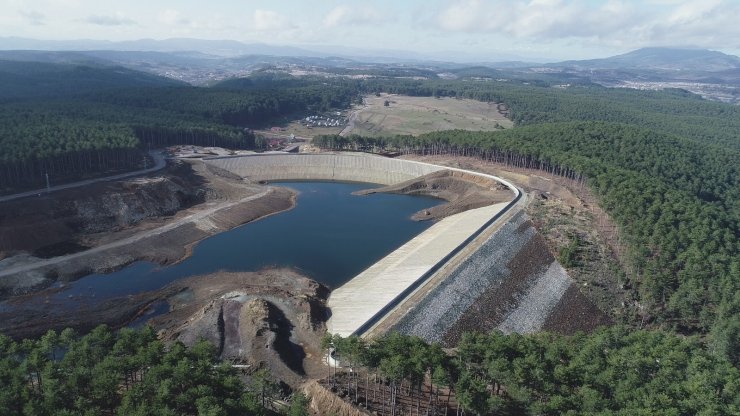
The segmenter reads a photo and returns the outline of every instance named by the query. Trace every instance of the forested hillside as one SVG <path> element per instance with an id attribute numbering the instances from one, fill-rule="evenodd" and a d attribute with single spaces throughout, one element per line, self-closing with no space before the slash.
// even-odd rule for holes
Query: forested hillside
<path id="1" fill-rule="evenodd" d="M 727 360 L 713 356 L 696 340 L 661 331 L 632 330 L 622 326 L 601 329 L 592 334 L 567 337 L 549 334 L 523 336 L 518 334 L 506 335 L 496 332 L 489 334 L 466 334 L 454 352 L 448 354 L 437 344 L 428 344 L 419 338 L 392 334 L 370 342 L 355 337 L 345 338 L 334 336 L 324 340 L 336 348 L 335 355 L 348 365 L 345 371 L 327 381 L 358 402 L 370 401 L 370 407 L 391 415 L 402 407 L 416 411 L 447 409 L 458 414 L 500 415 L 622 414 L 731 415 L 740 411 L 738 384 L 740 373 Z M 449 392 L 454 393 L 453 403 Z"/>
<path id="2" fill-rule="evenodd" d="M 29 63 L 8 62 L 5 74 L 0 70 L 0 143 L 5 151 L 0 156 L 0 192 L 8 192 L 18 188 L 43 186 L 46 172 L 55 183 L 112 170 L 131 170 L 143 164 L 143 150 L 175 144 L 188 144 L 245 149 L 255 148 L 255 138 L 249 129 L 263 126 L 275 119 L 290 114 L 347 107 L 356 95 L 356 90 L 343 85 L 326 86 L 320 83 L 259 76 L 231 87 L 228 83 L 209 89 L 184 86 L 173 86 L 173 82 L 135 71 L 66 65 L 44 64 L 25 73 L 22 68 Z M 2 84 L 25 98 L 2 100 Z"/>
<path id="3" fill-rule="evenodd" d="M 202 89 L 163 82 L 149 75 L 89 67 L 48 65 L 25 71 L 15 63 L 0 72 L 0 191 L 42 185 L 45 171 L 53 177 L 72 178 L 117 169 L 131 169 L 141 163 L 144 149 L 173 144 L 193 144 L 248 149 L 256 143 L 250 130 L 301 112 L 346 108 L 363 94 L 385 92 L 413 95 L 463 97 L 506 104 L 516 128 L 497 132 L 442 131 L 415 137 L 319 137 L 314 143 L 330 149 L 461 155 L 545 171 L 586 183 L 619 226 L 629 266 L 625 286 L 641 306 L 640 314 L 625 326 L 574 337 L 499 335 L 468 337 L 463 341 L 449 373 L 441 372 L 438 379 L 454 385 L 466 409 L 476 412 L 498 410 L 514 414 L 529 412 L 540 414 L 612 412 L 736 414 L 737 410 L 740 321 L 740 107 L 705 101 L 682 90 L 641 91 L 584 85 L 556 89 L 545 80 L 505 81 L 463 79 L 458 81 L 397 79 L 295 78 L 264 73 Z M 52 351 L 41 343 L 14 344 L 0 337 L 0 379 L 4 386 L 0 406 L 25 406 L 41 415 L 49 409 L 82 409 L 52 387 L 79 394 L 54 372 L 82 366 L 87 386 L 79 395 L 95 410 L 131 405 L 127 395 L 140 395 L 137 403 L 167 401 L 142 387 L 153 387 L 180 373 L 116 367 L 134 361 L 129 355 L 151 344 L 165 351 L 151 339 L 129 345 L 102 332 L 87 341 L 65 341 L 69 358 L 49 364 Z M 410 367 L 398 351 L 388 355 L 371 348 L 377 354 L 366 364 L 401 382 L 422 370 Z M 114 384 L 116 378 L 105 379 L 106 371 L 128 381 L 132 370 L 137 381 L 119 395 L 92 387 L 91 379 Z M 173 359 L 146 364 L 147 369 L 184 360 L 208 362 L 177 346 L 164 355 Z M 91 363 L 68 363 L 77 347 L 91 352 Z M 99 343 L 119 355 L 109 357 L 89 345 Z M 241 406 L 246 404 L 233 394 L 223 405 Z M 427 348 L 405 339 L 406 347 Z M 631 332 L 641 324 L 651 330 Z M 499 386 L 494 396 L 489 386 Z M 206 406 L 221 398 L 201 402 Z"/>
<path id="4" fill-rule="evenodd" d="M 224 415 L 259 415 L 268 413 L 265 406 L 276 396 L 278 389 L 264 369 L 253 373 L 251 385 L 245 385 L 234 368 L 227 364 L 219 363 L 215 347 L 202 339 L 189 349 L 179 342 L 168 346 L 157 339 L 156 333 L 150 327 L 140 330 L 123 329 L 115 332 L 104 325 L 81 337 L 68 329 L 58 333 L 51 331 L 39 339 L 16 342 L 0 334 L 0 414 L 5 415 Z M 304 406 L 305 402 L 296 401 L 297 405 Z"/>
<path id="5" fill-rule="evenodd" d="M 133 87 L 155 87 L 185 85 L 178 81 L 120 67 L 114 67 L 97 65 L 63 64 L 0 60 L 0 102 L 10 99 L 26 99 L 30 97 L 65 97 L 73 95 L 79 95 L 100 90 Z"/>
<path id="6" fill-rule="evenodd" d="M 563 90 L 542 86 L 488 83 L 462 83 L 458 84 L 395 82 L 388 86 L 387 91 L 421 95 L 428 94 L 459 96 L 506 102 L 518 127 L 501 132 L 438 132 L 415 137 L 384 137 L 379 138 L 326 136 L 315 139 L 315 143 L 325 148 L 373 151 L 389 150 L 423 154 L 453 154 L 473 156 L 512 165 L 543 170 L 587 183 L 599 196 L 601 204 L 619 225 L 628 253 L 630 286 L 639 300 L 643 319 L 656 325 L 687 333 L 711 333 L 711 347 L 737 363 L 740 334 L 740 203 L 740 108 L 709 102 L 681 91 L 650 92 L 584 87 Z"/>

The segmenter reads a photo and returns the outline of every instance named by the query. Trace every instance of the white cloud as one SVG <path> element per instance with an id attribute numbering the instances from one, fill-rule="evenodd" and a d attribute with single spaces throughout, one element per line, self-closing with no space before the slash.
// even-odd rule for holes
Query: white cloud
<path id="1" fill-rule="evenodd" d="M 740 26 L 733 22 L 740 13 L 740 3 L 730 0 L 679 1 L 673 0 L 649 0 L 650 7 L 639 7 L 633 2 L 622 0 L 610 0 L 604 3 L 595 3 L 584 0 L 531 0 L 524 2 L 508 2 L 501 0 L 455 0 L 436 14 L 436 26 L 447 32 L 487 33 L 511 36 L 517 39 L 544 41 L 579 39 L 589 42 L 622 47 L 631 47 L 653 44 L 689 45 L 712 47 L 733 42 L 735 48 L 740 41 Z"/>
<path id="2" fill-rule="evenodd" d="M 380 24 L 388 21 L 392 19 L 385 17 L 376 9 L 369 7 L 359 7 L 351 8 L 345 5 L 334 7 L 326 16 L 323 21 L 323 25 L 328 28 L 351 24 Z"/>
<path id="3" fill-rule="evenodd" d="M 635 22 L 640 20 L 632 6 L 620 1 L 610 1 L 595 9 L 580 1 L 570 2 L 559 0 L 533 0 L 526 2 L 512 4 L 499 0 L 491 2 L 483 2 L 479 0 L 464 0 L 455 2 L 440 13 L 437 18 L 440 27 L 449 31 L 478 32 L 498 32 L 516 36 L 533 38 L 548 37 L 589 36 L 620 30 L 630 21 Z"/>
<path id="4" fill-rule="evenodd" d="M 172 9 L 166 9 L 159 14 L 159 20 L 160 22 L 170 26 L 177 25 L 188 25 L 191 23 L 190 20 L 182 16 L 182 15 L 179 11 Z"/>
<path id="5" fill-rule="evenodd" d="M 670 14 L 667 19 L 668 22 L 675 24 L 681 24 L 690 23 L 702 18 L 706 18 L 707 16 L 711 16 L 714 11 L 722 5 L 722 1 L 716 0 L 704 0 L 702 1 L 692 2 L 678 5 Z"/>
<path id="6" fill-rule="evenodd" d="M 135 21 L 131 19 L 126 17 L 120 13 L 116 13 L 115 15 L 91 15 L 84 19 L 83 21 L 90 24 L 102 26 L 125 26 L 136 25 Z"/>
<path id="7" fill-rule="evenodd" d="M 46 16 L 38 11 L 32 10 L 23 10 L 18 12 L 24 20 L 29 24 L 33 26 L 39 26 L 45 24 Z"/>
<path id="8" fill-rule="evenodd" d="M 676 8 L 666 17 L 656 22 L 648 28 L 647 36 L 649 40 L 666 44 L 676 44 L 677 39 L 688 45 L 716 48 L 726 47 L 740 49 L 740 27 L 737 23 L 737 16 L 740 16 L 740 3 L 728 1 L 708 1 L 695 4 L 683 4 Z"/>
<path id="9" fill-rule="evenodd" d="M 257 31 L 268 31 L 289 29 L 294 27 L 286 16 L 270 10 L 256 9 L 253 14 L 253 29 Z"/>

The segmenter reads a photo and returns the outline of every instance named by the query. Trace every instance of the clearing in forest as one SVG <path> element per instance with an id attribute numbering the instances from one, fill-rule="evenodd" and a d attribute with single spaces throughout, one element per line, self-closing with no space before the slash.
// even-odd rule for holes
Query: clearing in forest
<path id="1" fill-rule="evenodd" d="M 512 127 L 513 123 L 498 111 L 497 104 L 468 99 L 423 97 L 415 97 L 387 94 L 369 95 L 364 98 L 364 105 L 354 111 L 350 119 L 349 128 L 344 130 L 342 135 L 353 134 L 368 136 L 380 136 L 402 134 L 418 135 L 424 133 L 443 130 L 460 129 L 478 131 L 489 131 Z"/>

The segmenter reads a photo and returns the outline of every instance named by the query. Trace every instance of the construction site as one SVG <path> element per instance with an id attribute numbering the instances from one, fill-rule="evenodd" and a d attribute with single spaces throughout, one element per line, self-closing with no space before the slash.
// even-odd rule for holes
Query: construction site
<path id="1" fill-rule="evenodd" d="M 164 173 L 104 185 L 100 201 L 87 200 L 85 211 L 70 215 L 70 207 L 59 210 L 73 217 L 47 218 L 46 229 L 57 229 L 57 251 L 42 257 L 41 242 L 30 238 L 6 242 L 0 273 L 2 331 L 16 337 L 35 336 L 49 329 L 72 326 L 83 330 L 104 322 L 115 327 L 148 321 L 167 339 L 191 343 L 203 336 L 217 344 L 222 358 L 250 366 L 267 367 L 280 379 L 293 386 L 325 377 L 328 370 L 318 344 L 324 332 L 373 338 L 395 330 L 454 347 L 464 331 L 496 331 L 526 333 L 548 330 L 565 333 L 590 330 L 611 320 L 583 294 L 554 256 L 526 209 L 534 197 L 509 180 L 474 170 L 419 161 L 354 153 L 224 155 L 170 161 Z M 60 305 L 66 287 L 89 273 L 116 270 L 142 259 L 168 265 L 188 258 L 199 241 L 228 229 L 293 208 L 297 199 L 295 193 L 272 182 L 285 180 L 375 183 L 379 186 L 360 192 L 432 196 L 445 202 L 413 214 L 415 221 L 432 221 L 431 226 L 340 286 L 330 289 L 299 274 L 296 270 L 272 269 L 191 276 L 154 290 L 97 301 L 76 301 L 74 311 Z M 115 231 L 101 232 L 110 225 L 109 213 L 116 210 L 110 195 L 117 195 L 130 206 L 133 201 L 149 201 L 136 212 L 115 220 Z M 76 196 L 72 194 L 37 199 L 46 207 Z M 163 210 L 146 190 L 153 187 L 156 195 L 172 194 Z M 39 234 L 29 222 L 16 221 L 31 237 Z M 84 222 L 93 229 L 75 228 L 70 224 Z M 4 209 L 21 209 L 19 205 L 6 204 Z"/>
<path id="2" fill-rule="evenodd" d="M 205 162 L 255 182 L 295 179 L 369 182 L 390 185 L 415 182 L 427 176 L 444 171 L 459 174 L 458 178 L 488 189 L 503 185 L 510 192 L 508 200 L 466 210 L 442 218 L 430 228 L 331 293 L 327 305 L 331 315 L 327 322 L 327 331 L 345 336 L 372 334 L 393 330 L 420 336 L 429 341 L 445 341 L 451 345 L 463 330 L 499 330 L 506 332 L 530 333 L 547 328 L 558 328 L 570 333 L 608 322 L 607 317 L 583 300 L 576 302 L 581 310 L 574 310 L 561 302 L 566 294 L 579 296 L 566 272 L 549 253 L 546 246 L 523 211 L 527 198 L 512 182 L 491 175 L 407 160 L 344 153 L 333 154 L 248 156 L 212 158 Z M 574 319 L 579 316 L 589 316 L 588 320 Z M 569 310 L 567 317 L 559 310 Z"/>

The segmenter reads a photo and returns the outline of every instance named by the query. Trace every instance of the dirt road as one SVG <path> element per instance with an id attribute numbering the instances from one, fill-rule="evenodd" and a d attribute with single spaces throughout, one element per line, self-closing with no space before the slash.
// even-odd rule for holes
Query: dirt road
<path id="1" fill-rule="evenodd" d="M 347 125 L 344 128 L 339 134 L 339 135 L 343 137 L 346 136 L 351 133 L 355 126 L 355 122 L 358 114 L 360 110 L 359 109 L 351 112 Z"/>
<path id="2" fill-rule="evenodd" d="M 45 260 L 35 261 L 29 264 L 23 264 L 0 271 L 0 278 L 18 273 L 26 272 L 39 268 L 56 265 L 74 259 L 129 245 L 150 237 L 168 232 L 188 223 L 194 223 L 200 220 L 205 219 L 218 211 L 261 198 L 273 192 L 273 188 L 269 187 L 259 193 L 248 196 L 235 201 L 218 203 L 211 203 L 213 205 L 201 211 L 191 214 L 160 227 L 138 233 L 132 236 L 95 247 L 84 251 Z"/>
<path id="3" fill-rule="evenodd" d="M 149 155 L 155 160 L 155 165 L 150 168 L 109 176 L 80 181 L 62 185 L 55 186 L 48 188 L 44 188 L 0 197 L 0 203 L 13 200 L 32 196 L 36 196 L 40 194 L 46 194 L 54 192 L 88 185 L 99 182 L 118 180 L 149 173 L 157 171 L 165 167 L 166 163 L 164 156 L 160 151 L 149 151 Z"/>

